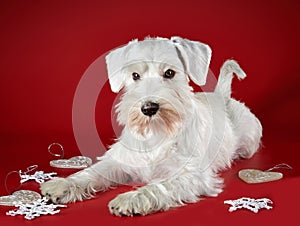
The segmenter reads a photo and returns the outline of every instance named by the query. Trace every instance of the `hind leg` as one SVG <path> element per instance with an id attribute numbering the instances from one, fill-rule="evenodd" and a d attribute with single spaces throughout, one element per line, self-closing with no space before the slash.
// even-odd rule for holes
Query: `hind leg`
<path id="1" fill-rule="evenodd" d="M 238 137 L 238 145 L 237 150 L 233 158 L 248 158 L 252 157 L 254 153 L 258 150 L 261 142 L 262 132 L 262 127 L 260 122 L 252 112 L 244 104 L 233 99 L 228 102 L 227 110 L 233 126 L 235 135 Z"/>

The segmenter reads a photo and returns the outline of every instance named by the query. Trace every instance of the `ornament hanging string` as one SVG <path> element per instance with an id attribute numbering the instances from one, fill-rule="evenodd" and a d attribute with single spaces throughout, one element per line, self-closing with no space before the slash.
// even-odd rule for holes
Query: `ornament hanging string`
<path id="1" fill-rule="evenodd" d="M 57 157 L 64 158 L 65 151 L 64 150 L 63 146 L 59 143 L 53 143 L 49 145 L 48 148 L 48 152 L 52 155 Z M 54 151 L 52 149 L 53 146 L 59 146 L 60 148 L 61 153 L 60 154 L 56 153 L 54 153 Z"/>
<path id="2" fill-rule="evenodd" d="M 277 169 L 287 169 L 292 170 L 293 168 L 289 165 L 285 163 L 282 163 L 278 164 L 264 171 L 267 172 Z"/>

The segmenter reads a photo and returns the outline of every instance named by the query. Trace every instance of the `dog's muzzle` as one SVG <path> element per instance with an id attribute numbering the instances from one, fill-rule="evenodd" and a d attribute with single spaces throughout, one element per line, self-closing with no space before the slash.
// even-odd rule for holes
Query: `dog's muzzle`
<path id="1" fill-rule="evenodd" d="M 155 115 L 159 109 L 159 104 L 157 103 L 151 102 L 147 102 L 143 104 L 141 108 L 142 113 L 145 115 L 150 117 L 151 116 Z"/>

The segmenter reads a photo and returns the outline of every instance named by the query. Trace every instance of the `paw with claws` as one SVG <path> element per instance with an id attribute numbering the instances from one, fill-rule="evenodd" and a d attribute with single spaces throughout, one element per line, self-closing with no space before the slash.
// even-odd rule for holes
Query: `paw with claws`
<path id="1" fill-rule="evenodd" d="M 68 179 L 62 178 L 56 178 L 41 184 L 41 194 L 50 200 L 54 203 L 68 203 L 76 201 L 72 197 L 72 193 L 74 193 L 74 184 L 70 181 Z"/>
<path id="2" fill-rule="evenodd" d="M 133 216 L 146 215 L 152 213 L 156 211 L 153 204 L 153 200 L 146 194 L 142 192 L 138 191 L 130 191 L 119 195 L 109 203 L 109 209 L 111 213 L 117 216 Z"/>

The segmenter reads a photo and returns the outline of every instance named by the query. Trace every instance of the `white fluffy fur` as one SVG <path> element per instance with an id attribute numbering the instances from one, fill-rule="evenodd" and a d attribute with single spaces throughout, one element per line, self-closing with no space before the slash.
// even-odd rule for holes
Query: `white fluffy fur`
<path id="1" fill-rule="evenodd" d="M 199 42 L 194 42 L 174 36 L 171 40 L 159 38 L 149 38 L 143 41 L 134 40 L 127 45 L 111 52 L 107 57 L 107 61 L 110 85 L 113 91 L 117 92 L 125 86 L 125 91 L 117 108 L 118 122 L 125 127 L 118 141 L 101 157 L 99 162 L 90 167 L 68 177 L 55 179 L 41 185 L 42 194 L 52 199 L 53 202 L 68 203 L 92 197 L 95 192 L 107 190 L 112 186 L 125 183 L 138 182 L 147 184 L 135 190 L 119 195 L 109 203 L 109 209 L 111 213 L 120 216 L 146 215 L 158 211 L 165 210 L 191 202 L 196 202 L 200 196 L 217 196 L 222 190 L 222 179 L 218 177 L 218 171 L 230 166 L 233 160 L 240 157 L 249 158 L 255 153 L 259 146 L 262 133 L 262 128 L 259 121 L 244 104 L 231 98 L 231 83 L 234 72 L 241 79 L 247 76 L 235 61 L 231 60 L 226 61 L 221 69 L 215 92 L 211 93 L 194 93 L 189 83 L 189 79 L 202 86 L 205 82 L 211 56 L 211 51 L 208 46 Z M 156 114 L 150 117 L 144 115 L 141 111 L 141 105 L 146 101 L 151 101 L 159 104 L 160 108 Z M 176 73 L 172 79 L 167 79 L 162 76 L 167 69 L 173 69 Z M 135 82 L 132 78 L 132 72 L 140 73 L 141 78 Z"/>

